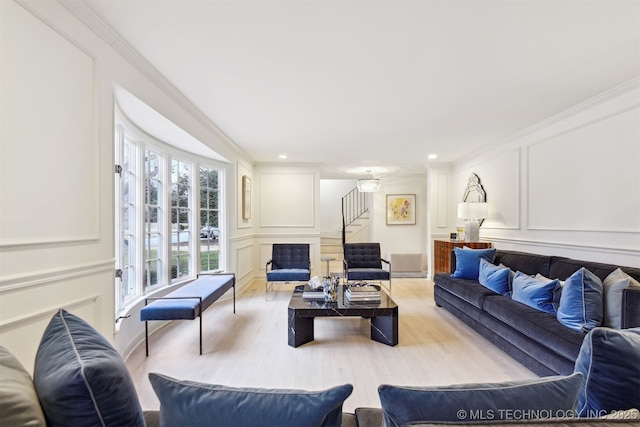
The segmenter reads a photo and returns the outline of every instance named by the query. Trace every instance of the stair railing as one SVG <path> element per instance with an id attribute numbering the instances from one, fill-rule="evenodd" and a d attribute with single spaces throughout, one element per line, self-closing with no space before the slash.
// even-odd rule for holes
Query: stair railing
<path id="1" fill-rule="evenodd" d="M 368 201 L 367 194 L 359 191 L 357 188 L 355 188 L 342 197 L 342 244 L 346 244 L 346 231 L 347 227 L 354 222 L 369 210 L 368 207 Z"/>

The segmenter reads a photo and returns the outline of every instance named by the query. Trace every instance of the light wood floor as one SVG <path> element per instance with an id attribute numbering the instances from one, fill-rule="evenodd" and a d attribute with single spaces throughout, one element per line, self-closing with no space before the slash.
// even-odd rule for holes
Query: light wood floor
<path id="1" fill-rule="evenodd" d="M 369 320 L 357 318 L 320 318 L 315 320 L 315 341 L 295 349 L 287 345 L 287 305 L 294 285 L 279 285 L 273 300 L 264 301 L 264 283 L 256 282 L 237 296 L 237 313 L 233 315 L 231 299 L 221 301 L 205 311 L 203 319 L 203 356 L 198 356 L 198 321 L 174 321 L 153 334 L 150 340 L 150 356 L 145 358 L 143 344 L 126 360 L 144 409 L 157 409 L 159 404 L 147 378 L 148 372 L 157 372 L 180 379 L 235 386 L 319 390 L 346 383 L 354 384 L 354 392 L 345 402 L 344 410 L 351 412 L 357 407 L 381 407 L 376 388 L 381 384 L 417 386 L 475 382 L 487 382 L 531 378 L 535 375 L 465 325 L 443 308 L 436 307 L 433 301 L 433 283 L 425 279 L 394 279 L 392 296 L 399 306 L 399 345 L 392 347 L 369 340 Z"/>

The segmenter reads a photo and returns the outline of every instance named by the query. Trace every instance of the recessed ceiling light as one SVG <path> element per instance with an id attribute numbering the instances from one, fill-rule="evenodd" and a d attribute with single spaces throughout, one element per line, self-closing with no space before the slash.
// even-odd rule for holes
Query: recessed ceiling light
<path id="1" fill-rule="evenodd" d="M 439 156 L 436 154 L 430 154 L 427 156 L 429 157 L 427 158 L 432 160 L 437 158 Z"/>
<path id="2" fill-rule="evenodd" d="M 287 157 L 287 155 L 285 154 L 280 154 L 278 157 L 281 159 L 286 159 Z"/>

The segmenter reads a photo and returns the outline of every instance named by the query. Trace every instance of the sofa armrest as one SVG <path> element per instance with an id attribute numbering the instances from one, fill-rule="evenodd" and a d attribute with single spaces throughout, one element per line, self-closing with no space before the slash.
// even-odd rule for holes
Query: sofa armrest
<path id="1" fill-rule="evenodd" d="M 621 327 L 625 329 L 629 328 L 640 327 L 640 289 L 627 288 L 623 291 L 622 298 Z"/>
<path id="2" fill-rule="evenodd" d="M 450 258 L 450 272 L 448 273 L 452 274 L 455 273 L 456 269 L 456 256 L 454 250 L 451 250 L 449 254 Z"/>

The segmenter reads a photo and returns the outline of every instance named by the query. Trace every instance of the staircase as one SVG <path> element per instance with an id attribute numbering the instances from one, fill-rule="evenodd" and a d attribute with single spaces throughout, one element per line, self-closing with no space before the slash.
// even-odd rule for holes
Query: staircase
<path id="1" fill-rule="evenodd" d="M 335 258 L 329 262 L 329 268 L 332 275 L 337 275 L 342 276 L 343 270 L 343 258 L 342 237 L 339 235 L 327 235 L 321 236 L 320 249 L 322 258 L 326 257 Z M 364 242 L 368 241 L 369 229 L 368 213 L 359 218 L 351 224 L 346 227 L 345 235 L 347 243 L 360 242 Z M 322 260 L 322 274 L 326 273 L 326 262 Z"/>
<path id="2" fill-rule="evenodd" d="M 329 235 L 321 236 L 320 250 L 321 258 L 335 258 L 329 262 L 329 270 L 331 275 L 337 275 L 341 276 L 343 273 L 343 243 L 366 242 L 369 240 L 369 219 L 368 198 L 366 194 L 360 192 L 355 188 L 342 198 L 342 223 L 340 235 Z M 326 261 L 323 261 L 322 270 L 322 275 L 326 274 Z"/>

